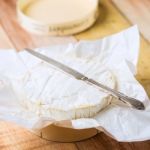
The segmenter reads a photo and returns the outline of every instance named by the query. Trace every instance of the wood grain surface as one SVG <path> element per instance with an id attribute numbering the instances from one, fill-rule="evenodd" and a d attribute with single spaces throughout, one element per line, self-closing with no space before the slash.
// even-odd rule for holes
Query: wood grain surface
<path id="1" fill-rule="evenodd" d="M 105 0 L 101 0 L 100 7 L 100 11 L 105 13 L 101 13 L 100 17 L 97 22 L 92 28 L 73 37 L 57 37 L 39 36 L 31 34 L 21 28 L 17 21 L 15 8 L 16 0 L 0 0 L 0 48 L 15 48 L 19 51 L 25 47 L 33 47 L 46 46 L 52 44 L 65 43 L 70 42 L 74 42 L 81 39 L 96 39 L 119 31 L 130 26 L 130 22 L 124 17 L 116 7 L 112 1 Z M 111 149 L 118 150 L 150 150 L 150 141 L 138 142 L 134 142 L 128 143 L 118 142 L 109 137 L 103 133 L 101 133 L 94 137 L 84 141 L 72 143 L 60 143 L 52 142 L 41 139 L 35 135 L 34 135 L 25 129 L 20 127 L 13 123 L 0 121 L 0 150 L 61 150 L 113 150 Z M 150 57 L 150 47 L 149 43 L 142 38 L 141 41 L 142 42 L 140 52 L 140 56 L 138 68 L 138 78 L 148 91 L 150 91 L 150 68 L 150 61 L 149 63 Z M 118 0 L 119 1 L 117 5 L 121 5 L 128 2 Z M 117 0 L 114 0 L 115 3 L 117 3 Z"/>
<path id="2" fill-rule="evenodd" d="M 150 0 L 121 0 L 123 1 L 119 0 L 112 0 L 119 9 L 125 14 L 126 14 L 126 17 L 134 24 L 138 24 L 138 26 L 143 36 L 150 42 L 150 26 L 149 28 L 150 24 Z"/>

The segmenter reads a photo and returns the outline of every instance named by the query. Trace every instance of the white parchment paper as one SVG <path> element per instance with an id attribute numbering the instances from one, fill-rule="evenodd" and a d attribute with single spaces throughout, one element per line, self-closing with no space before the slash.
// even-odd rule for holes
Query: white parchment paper
<path id="1" fill-rule="evenodd" d="M 122 92 L 127 95 L 138 99 L 144 103 L 146 107 L 146 110 L 142 111 L 137 110 L 127 107 L 119 105 L 114 102 L 105 109 L 100 112 L 92 118 L 84 118 L 73 120 L 71 120 L 73 128 L 79 129 L 95 127 L 97 128 L 100 126 L 104 128 L 108 132 L 116 139 L 119 141 L 140 141 L 150 139 L 150 106 L 148 98 L 142 86 L 136 80 L 134 76 L 136 73 L 136 67 L 138 59 L 139 49 L 139 33 L 136 25 L 128 29 L 116 34 L 98 40 L 92 41 L 81 41 L 75 44 L 51 46 L 50 47 L 35 49 L 41 52 L 56 59 L 60 58 L 60 56 L 70 56 L 72 57 L 77 56 L 84 59 L 93 59 L 98 58 L 102 65 L 106 66 L 110 70 L 115 74 L 117 81 L 117 85 L 118 91 Z M 0 53 L 0 119 L 5 120 L 12 121 L 22 126 L 31 130 L 43 128 L 45 126 L 56 121 L 49 118 L 41 118 L 36 114 L 29 112 L 25 111 L 23 104 L 26 99 L 26 96 L 21 86 L 17 83 L 19 77 L 23 76 L 26 71 L 32 66 L 36 65 L 40 60 L 35 58 L 24 51 L 18 53 L 14 50 L 1 50 Z M 41 76 L 46 78 L 46 74 Z"/>

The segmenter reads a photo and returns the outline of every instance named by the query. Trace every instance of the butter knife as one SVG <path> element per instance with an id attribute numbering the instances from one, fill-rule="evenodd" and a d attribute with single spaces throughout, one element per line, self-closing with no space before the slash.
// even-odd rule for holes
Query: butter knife
<path id="1" fill-rule="evenodd" d="M 145 108 L 144 104 L 138 100 L 134 98 L 128 96 L 116 90 L 110 88 L 94 80 L 89 78 L 83 74 L 71 68 L 70 67 L 55 60 L 40 53 L 28 48 L 25 48 L 24 50 L 38 58 L 50 64 L 51 65 L 52 65 L 61 71 L 63 71 L 63 72 L 68 74 L 72 76 L 78 80 L 81 80 L 95 87 L 100 88 L 108 92 L 119 99 L 120 100 L 133 108 L 140 110 L 144 110 Z"/>

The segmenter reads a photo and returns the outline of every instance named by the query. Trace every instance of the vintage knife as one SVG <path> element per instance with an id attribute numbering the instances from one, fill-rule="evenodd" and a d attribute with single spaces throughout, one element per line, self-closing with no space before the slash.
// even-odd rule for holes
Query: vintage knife
<path id="1" fill-rule="evenodd" d="M 35 56 L 44 61 L 52 65 L 58 69 L 72 76 L 78 80 L 81 80 L 85 82 L 98 88 L 100 88 L 108 92 L 119 99 L 120 100 L 127 104 L 136 109 L 143 110 L 145 109 L 145 107 L 143 103 L 136 99 L 128 96 L 122 93 L 117 91 L 117 90 L 112 89 L 94 80 L 87 77 L 83 74 L 71 68 L 70 67 L 63 64 L 55 60 L 40 53 L 28 48 L 25 48 L 24 50 Z"/>

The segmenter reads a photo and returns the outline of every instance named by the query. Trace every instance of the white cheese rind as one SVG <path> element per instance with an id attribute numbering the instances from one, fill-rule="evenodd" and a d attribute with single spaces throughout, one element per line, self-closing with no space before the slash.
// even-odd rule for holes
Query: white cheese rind
<path id="1" fill-rule="evenodd" d="M 24 98 L 22 102 L 24 107 L 26 111 L 34 113 L 38 116 L 50 118 L 56 120 L 68 120 L 82 118 L 88 118 L 93 116 L 97 114 L 101 110 L 111 103 L 111 96 L 102 89 L 95 88 L 95 87 L 88 84 L 83 81 L 75 79 L 67 74 L 61 72 L 52 66 L 28 54 L 29 55 L 20 54 L 20 59 L 26 66 L 27 71 L 18 78 L 18 81 L 13 80 L 12 85 L 14 89 L 21 89 L 15 91 L 17 95 Z M 91 78 L 101 83 L 110 87 L 111 88 L 115 88 L 116 84 L 116 81 L 114 76 L 110 70 L 104 66 L 102 66 L 98 59 L 82 59 L 78 57 L 64 56 L 59 55 L 56 59 L 61 62 L 69 66 Z M 29 63 L 33 61 L 35 63 Z"/>

